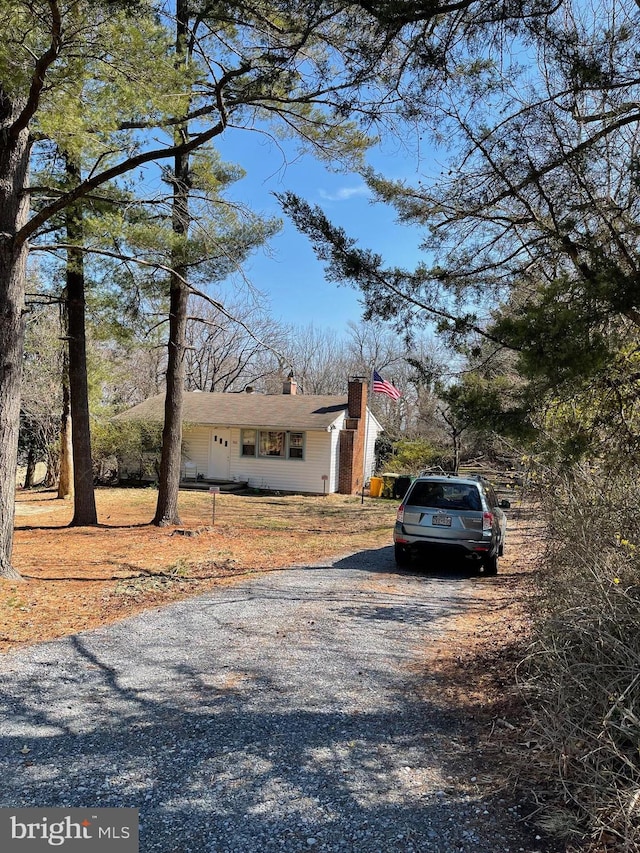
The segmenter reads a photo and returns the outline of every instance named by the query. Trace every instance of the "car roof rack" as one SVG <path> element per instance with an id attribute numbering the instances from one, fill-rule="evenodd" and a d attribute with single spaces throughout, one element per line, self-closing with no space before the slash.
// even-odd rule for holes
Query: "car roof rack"
<path id="1" fill-rule="evenodd" d="M 437 466 L 432 468 L 426 469 L 420 472 L 419 476 L 422 477 L 435 476 L 468 480 L 473 480 L 481 482 L 485 482 L 486 478 L 480 474 L 463 474 L 447 471 Z"/>

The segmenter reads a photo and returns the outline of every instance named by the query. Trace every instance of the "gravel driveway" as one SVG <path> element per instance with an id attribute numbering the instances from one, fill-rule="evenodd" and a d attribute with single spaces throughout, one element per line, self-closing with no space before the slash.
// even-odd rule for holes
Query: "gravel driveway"
<path id="1" fill-rule="evenodd" d="M 447 630 L 447 616 L 461 612 L 479 580 L 395 572 L 391 547 L 343 558 L 330 566 L 314 566 L 247 576 L 233 585 L 102 628 L 0 657 L 2 736 L 0 744 L 0 806 L 139 807 L 142 853 L 269 853 L 273 851 L 345 851 L 375 853 L 543 851 L 542 842 L 526 832 L 513 804 L 484 794 L 468 757 L 473 734 L 459 713 L 424 703 L 424 649 Z"/>

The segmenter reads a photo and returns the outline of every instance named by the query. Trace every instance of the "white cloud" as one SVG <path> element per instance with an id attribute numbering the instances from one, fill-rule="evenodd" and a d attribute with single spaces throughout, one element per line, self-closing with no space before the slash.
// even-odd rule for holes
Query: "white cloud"
<path id="1" fill-rule="evenodd" d="M 321 189 L 319 191 L 319 195 L 323 200 L 332 202 L 347 201 L 355 197 L 362 197 L 371 195 L 370 190 L 365 184 L 359 184 L 358 186 L 350 187 L 343 187 L 331 192 Z"/>

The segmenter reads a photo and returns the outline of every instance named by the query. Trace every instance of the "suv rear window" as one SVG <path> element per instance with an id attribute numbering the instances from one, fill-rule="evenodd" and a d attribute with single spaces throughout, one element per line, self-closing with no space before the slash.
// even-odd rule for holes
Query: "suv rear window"
<path id="1" fill-rule="evenodd" d="M 414 506 L 433 507 L 445 509 L 468 510 L 482 511 L 482 507 L 480 495 L 477 486 L 443 481 L 441 482 L 416 482 L 412 490 L 405 500 L 405 505 Z"/>

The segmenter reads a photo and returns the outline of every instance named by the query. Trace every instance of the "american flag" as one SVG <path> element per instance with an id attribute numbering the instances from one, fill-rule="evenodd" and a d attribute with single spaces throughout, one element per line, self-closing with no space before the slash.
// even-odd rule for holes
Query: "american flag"
<path id="1" fill-rule="evenodd" d="M 373 373 L 373 377 L 372 388 L 373 392 L 381 393 L 385 394 L 394 400 L 398 400 L 402 396 L 400 391 L 389 382 L 383 379 L 378 372 L 374 368 Z"/>

